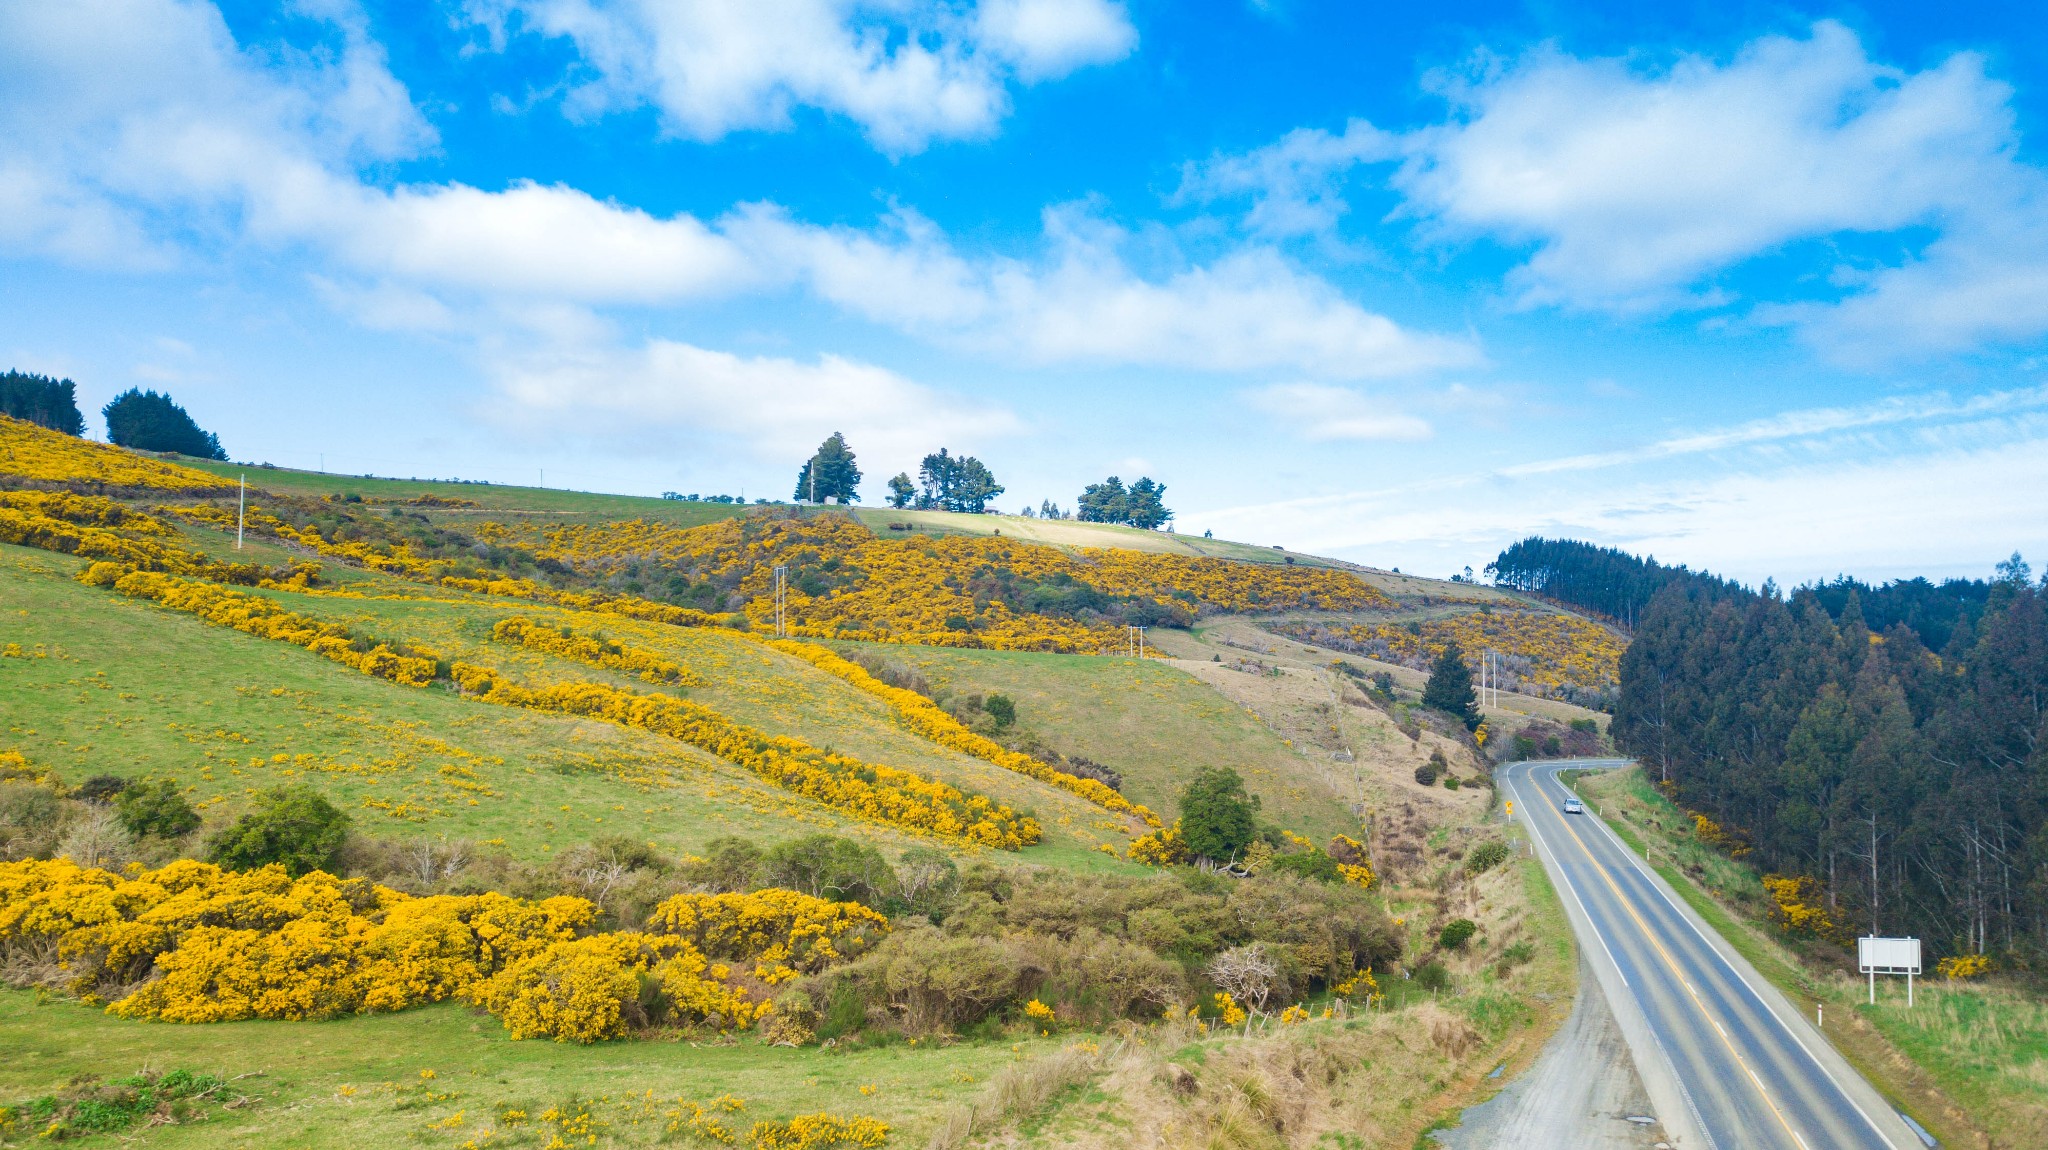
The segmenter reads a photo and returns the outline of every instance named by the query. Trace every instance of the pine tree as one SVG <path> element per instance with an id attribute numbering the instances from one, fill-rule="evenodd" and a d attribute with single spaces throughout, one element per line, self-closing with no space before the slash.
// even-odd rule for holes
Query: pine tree
<path id="1" fill-rule="evenodd" d="M 907 473 L 900 473 L 889 480 L 890 494 L 887 501 L 890 507 L 901 510 L 908 508 L 916 497 L 917 490 Z"/>
<path id="2" fill-rule="evenodd" d="M 863 476 L 841 432 L 835 432 L 820 445 L 817 451 L 799 472 L 794 498 L 801 501 L 816 502 L 836 501 L 842 505 L 859 501 L 858 486 Z"/>
<path id="3" fill-rule="evenodd" d="M 1469 729 L 1476 730 L 1481 721 L 1470 671 L 1464 663 L 1462 653 L 1455 642 L 1449 642 L 1433 667 L 1421 699 L 1424 706 L 1443 711 L 1456 717 Z"/>
<path id="4" fill-rule="evenodd" d="M 1105 523 L 1124 523 L 1129 517 L 1129 493 L 1118 476 L 1110 476 L 1105 482 L 1088 485 L 1076 502 L 1075 516 L 1079 521 Z"/>

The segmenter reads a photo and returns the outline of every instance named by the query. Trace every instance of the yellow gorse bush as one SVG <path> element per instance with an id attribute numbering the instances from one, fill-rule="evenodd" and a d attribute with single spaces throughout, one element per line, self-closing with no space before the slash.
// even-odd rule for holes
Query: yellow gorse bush
<path id="1" fill-rule="evenodd" d="M 490 702 L 602 719 L 679 739 L 742 767 L 773 784 L 860 817 L 930 835 L 1013 851 L 1040 839 L 1038 823 L 982 795 L 965 794 L 954 787 L 899 769 L 820 749 L 798 739 L 770 735 L 735 722 L 704 705 L 666 695 L 641 694 L 597 683 L 567 683 L 531 688 L 509 682 L 490 669 L 457 662 L 452 677 L 464 691 Z"/>
<path id="2" fill-rule="evenodd" d="M 1064 789 L 1112 812 L 1129 815 L 1156 829 L 1162 824 L 1156 815 L 1098 780 L 1073 776 L 1021 752 L 1012 751 L 965 727 L 925 696 L 910 690 L 894 687 L 875 678 L 863 668 L 818 645 L 786 640 L 770 641 L 766 645 L 807 661 L 888 703 L 906 727 L 937 744 L 972 755 L 1006 769 Z"/>
<path id="3" fill-rule="evenodd" d="M 1368 652 L 1395 662 L 1421 667 L 1436 659 L 1453 640 L 1468 657 L 1489 648 L 1529 662 L 1525 668 L 1515 668 L 1525 687 L 1554 690 L 1569 686 L 1597 689 L 1618 685 L 1620 659 L 1627 642 L 1606 626 L 1574 616 L 1542 612 L 1497 609 L 1490 612 L 1472 612 L 1421 622 L 1418 635 L 1403 624 L 1360 625 L 1349 628 L 1346 635 Z"/>
<path id="4" fill-rule="evenodd" d="M 651 651 L 605 638 L 578 634 L 569 627 L 540 625 L 521 616 L 500 621 L 493 629 L 492 639 L 512 643 L 591 665 L 633 674 L 650 683 L 683 686 L 704 685 L 701 676 Z"/>
<path id="5" fill-rule="evenodd" d="M 278 866 L 240 873 L 189 860 L 120 874 L 60 860 L 0 863 L 0 953 L 53 941 L 69 975 L 67 990 L 93 1001 L 126 990 L 108 1009 L 124 1017 L 195 1023 L 253 1018 L 300 1020 L 399 1010 L 454 997 L 472 1002 L 500 1017 L 513 1036 L 588 1042 L 621 1036 L 644 977 L 659 983 L 672 1019 L 731 1028 L 748 1026 L 770 1011 L 719 957 L 773 969 L 819 970 L 862 952 L 888 931 L 887 920 L 864 907 L 778 890 L 672 899 L 649 921 L 650 930 L 581 935 L 595 916 L 589 901 L 564 896 L 532 901 L 496 894 L 416 897 L 362 880 L 341 880 L 319 871 L 293 880 Z"/>
<path id="6" fill-rule="evenodd" d="M 1823 891 L 1819 882 L 1810 876 L 1774 875 L 1764 875 L 1761 882 L 1773 901 L 1772 916 L 1783 929 L 1791 933 L 1808 934 L 1846 947 L 1853 936 L 1850 929 L 1835 921 L 1825 908 Z"/>
<path id="7" fill-rule="evenodd" d="M 781 888 L 742 893 L 677 895 L 659 904 L 649 918 L 649 925 L 684 940 L 710 958 L 755 964 L 754 976 L 771 985 L 857 957 L 871 949 L 890 929 L 886 917 L 858 903 L 832 901 Z"/>
<path id="8" fill-rule="evenodd" d="M 0 415 L 0 473 L 44 483 L 103 489 L 146 489 L 198 494 L 230 490 L 234 485 L 214 475 L 54 431 L 24 420 Z"/>
<path id="9" fill-rule="evenodd" d="M 1971 980 L 1987 973 L 1992 969 L 1992 958 L 1983 954 L 1966 954 L 1946 957 L 1939 960 L 1936 965 L 1936 973 L 1943 978 L 1955 981 Z"/>
<path id="10" fill-rule="evenodd" d="M 160 520 L 103 497 L 39 491 L 0 491 L 0 543 L 9 543 L 120 564 L 129 568 L 194 575 L 232 583 L 257 584 L 279 579 L 275 585 L 304 587 L 314 577 L 318 568 L 297 564 L 286 573 L 254 564 L 221 563 L 163 542 L 177 534 Z"/>
<path id="11" fill-rule="evenodd" d="M 1141 836 L 1133 840 L 1127 849 L 1126 856 L 1130 861 L 1157 867 L 1181 865 L 1191 862 L 1193 857 L 1183 837 L 1180 823 L 1178 819 L 1170 826 Z"/>

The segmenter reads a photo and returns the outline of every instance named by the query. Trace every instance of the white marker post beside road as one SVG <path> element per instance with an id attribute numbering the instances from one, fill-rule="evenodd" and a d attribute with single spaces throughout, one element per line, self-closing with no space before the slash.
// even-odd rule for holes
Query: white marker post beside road
<path id="1" fill-rule="evenodd" d="M 1921 941 L 1917 938 L 1902 938 L 1865 936 L 1858 939 L 1859 970 L 1867 974 L 1869 979 L 1869 1002 L 1875 1004 L 1875 978 L 1877 974 L 1903 974 L 1907 977 L 1909 1009 L 1913 1004 L 1913 977 L 1921 973 Z"/>

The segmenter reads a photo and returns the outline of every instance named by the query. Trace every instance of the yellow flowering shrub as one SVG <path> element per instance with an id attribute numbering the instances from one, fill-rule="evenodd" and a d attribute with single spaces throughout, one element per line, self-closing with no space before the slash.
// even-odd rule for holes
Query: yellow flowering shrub
<path id="1" fill-rule="evenodd" d="M 1426 670 L 1452 641 L 1469 657 L 1489 648 L 1503 653 L 1514 689 L 1531 694 L 1546 694 L 1573 687 L 1597 690 L 1619 685 L 1619 661 L 1627 641 L 1604 625 L 1572 615 L 1496 608 L 1488 612 L 1470 612 L 1420 622 L 1412 631 L 1408 624 L 1387 623 L 1350 626 L 1333 634 L 1314 624 L 1283 624 L 1273 628 L 1281 633 L 1350 648 L 1377 659 Z"/>
<path id="2" fill-rule="evenodd" d="M 500 621 L 493 629 L 492 639 L 513 643 L 590 665 L 631 673 L 650 683 L 683 686 L 703 685 L 701 676 L 651 651 L 604 638 L 578 634 L 567 626 L 541 626 L 521 616 Z"/>
<path id="3" fill-rule="evenodd" d="M 102 497 L 53 492 L 0 490 L 0 542 L 37 548 L 139 569 L 197 575 L 226 582 L 257 584 L 269 579 L 296 579 L 301 587 L 317 575 L 317 567 L 296 564 L 283 572 L 259 565 L 217 562 L 163 542 L 177 533 L 159 520 Z"/>
<path id="4" fill-rule="evenodd" d="M 839 1150 L 843 1148 L 881 1148 L 886 1142 L 891 1128 L 879 1119 L 861 1116 L 843 1118 L 827 1113 L 793 1117 L 786 1122 L 764 1121 L 755 1123 L 749 1134 L 754 1150 Z"/>
<path id="5" fill-rule="evenodd" d="M 656 980 L 676 1012 L 696 1018 L 720 1015 L 732 1025 L 747 1026 L 767 1006 L 750 1004 L 744 991 L 705 978 L 709 963 L 679 939 L 629 932 L 617 932 L 558 942 L 514 962 L 495 975 L 465 989 L 462 996 L 498 1016 L 514 1039 L 541 1037 L 587 1043 L 622 1037 L 627 1029 L 626 1006 L 639 1001 L 642 974 Z"/>
<path id="6" fill-rule="evenodd" d="M 863 955 L 889 932 L 888 918 L 858 903 L 830 901 L 790 890 L 770 888 L 749 893 L 689 894 L 675 896 L 658 904 L 648 920 L 649 929 L 680 938 L 710 958 L 754 964 L 754 976 L 772 984 Z"/>
<path id="7" fill-rule="evenodd" d="M 1231 993 L 1218 991 L 1214 994 L 1213 1001 L 1218 1018 L 1227 1026 L 1233 1027 L 1244 1023 L 1249 1015 L 1235 1000 Z"/>
<path id="8" fill-rule="evenodd" d="M 1808 934 L 1846 946 L 1852 938 L 1851 931 L 1830 916 L 1824 906 L 1824 894 L 1818 881 L 1808 876 L 1763 875 L 1763 885 L 1773 901 L 1772 918 L 1788 933 Z"/>
<path id="9" fill-rule="evenodd" d="M 1993 968 L 1990 956 L 1982 954 L 1968 954 L 1945 957 L 1936 963 L 1936 973 L 1947 980 L 1960 981 L 1981 977 Z"/>
<path id="10" fill-rule="evenodd" d="M 1279 1023 L 1284 1026 L 1289 1025 L 1295 1025 L 1307 1021 L 1310 1016 L 1308 1009 L 1304 1005 L 1294 1004 L 1284 1009 L 1278 1017 Z"/>
<path id="11" fill-rule="evenodd" d="M 969 754 L 1004 768 L 1064 789 L 1112 812 L 1130 815 L 1155 828 L 1163 825 L 1156 815 L 1098 780 L 1074 776 L 1023 753 L 1012 751 L 965 727 L 927 697 L 910 690 L 894 687 L 873 677 L 864 668 L 819 645 L 785 640 L 768 640 L 766 645 L 808 661 L 889 704 L 906 727 L 937 744 Z"/>
<path id="12" fill-rule="evenodd" d="M 819 749 L 794 738 L 769 735 L 733 721 L 701 704 L 667 695 L 645 695 L 596 683 L 567 683 L 531 688 L 511 683 L 490 669 L 456 662 L 452 677 L 465 692 L 495 703 L 601 719 L 658 733 L 687 742 L 744 768 L 775 785 L 860 817 L 926 834 L 1012 851 L 1039 840 L 1041 830 L 1035 821 L 981 795 L 966 794 L 946 784 L 906 771 Z"/>
<path id="13" fill-rule="evenodd" d="M 1379 986 L 1371 970 L 1367 969 L 1356 972 L 1343 981 L 1331 987 L 1332 994 L 1339 998 L 1349 999 L 1355 997 L 1361 998 L 1369 1002 L 1380 995 Z"/>
<path id="14" fill-rule="evenodd" d="M 1180 823 L 1177 819 L 1172 826 L 1135 838 L 1126 850 L 1126 857 L 1131 861 L 1152 866 L 1182 865 L 1191 862 L 1193 857 L 1182 835 Z"/>
<path id="15" fill-rule="evenodd" d="M 1333 837 L 1326 852 L 1335 860 L 1339 872 L 1345 880 L 1365 888 L 1371 888 L 1377 879 L 1370 865 L 1369 855 L 1365 844 L 1349 836 L 1340 834 Z"/>
<path id="16" fill-rule="evenodd" d="M 0 474 L 46 483 L 93 489 L 146 489 L 194 494 L 232 490 L 235 485 L 212 474 L 58 432 L 27 421 L 0 415 Z"/>
<path id="17" fill-rule="evenodd" d="M 121 874 L 62 860 L 0 863 L 0 958 L 17 947 L 55 941 L 73 993 L 96 999 L 118 990 L 130 991 L 107 1008 L 121 1017 L 192 1023 L 254 1018 L 298 1020 L 402 1009 L 455 997 L 497 1014 L 514 1036 L 588 1042 L 619 1037 L 630 1022 L 650 1022 L 641 1006 L 646 985 L 658 986 L 668 1020 L 744 1029 L 770 1012 L 748 987 L 771 982 L 760 971 L 815 972 L 864 952 L 889 928 L 886 919 L 866 908 L 781 890 L 670 899 L 655 913 L 652 931 L 584 935 L 595 914 L 589 901 L 563 896 L 534 901 L 497 894 L 415 897 L 362 880 L 342 880 L 318 871 L 294 880 L 279 866 L 239 873 L 191 860 Z M 754 964 L 753 984 L 718 958 Z"/>

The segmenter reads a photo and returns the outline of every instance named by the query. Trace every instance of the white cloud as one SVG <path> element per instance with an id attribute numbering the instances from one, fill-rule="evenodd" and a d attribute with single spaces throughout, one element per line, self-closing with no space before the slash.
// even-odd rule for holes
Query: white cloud
<path id="1" fill-rule="evenodd" d="M 1248 393 L 1244 398 L 1251 406 L 1270 415 L 1299 437 L 1314 442 L 1349 440 L 1421 440 L 1434 434 L 1430 424 L 1419 418 L 1391 410 L 1350 389 L 1317 384 L 1295 383 L 1274 385 Z"/>
<path id="2" fill-rule="evenodd" d="M 67 18 L 0 16 L 0 75 L 17 65 L 25 97 L 0 110 L 19 145 L 0 170 L 0 204 L 20 207 L 0 229 L 0 244 L 72 258 L 213 257 L 248 241 L 310 257 L 309 274 L 329 301 L 371 327 L 463 334 L 507 323 L 524 330 L 586 330 L 589 307 L 671 305 L 765 291 L 804 290 L 851 314 L 952 346 L 1037 364 L 1134 365 L 1232 373 L 1267 371 L 1330 379 L 1393 378 L 1479 362 L 1471 339 L 1407 330 L 1262 247 L 1244 247 L 1202 264 L 1175 255 L 1141 272 L 1126 253 L 1139 245 L 1120 229 L 1075 206 L 1046 211 L 1041 256 L 1026 258 L 963 255 L 930 221 L 900 210 L 872 230 L 810 226 L 771 204 L 744 205 L 719 219 L 655 215 L 565 186 L 518 182 L 499 192 L 456 184 L 372 186 L 356 172 L 363 160 L 405 158 L 434 140 L 349 7 L 341 10 L 331 62 L 275 69 L 237 45 L 212 9 L 160 0 L 105 0 L 108 9 L 80 9 Z M 1010 53 L 1057 54 L 1089 40 L 1084 7 L 1008 7 L 980 13 L 1009 29 Z M 99 41 L 111 60 L 137 62 L 109 91 L 97 86 Z"/>
<path id="3" fill-rule="evenodd" d="M 1020 420 L 1001 407 L 964 401 L 875 366 L 828 355 L 809 361 L 775 357 L 745 357 L 657 338 L 634 348 L 561 346 L 489 355 L 486 368 L 512 409 L 483 413 L 493 418 L 556 434 L 586 434 L 655 454 L 689 446 L 725 451 L 738 443 L 763 458 L 799 458 L 832 431 L 843 431 L 875 459 L 910 458 L 938 443 L 971 444 L 1022 432 Z"/>
<path id="4" fill-rule="evenodd" d="M 1203 201 L 1249 197 L 1254 201 L 1244 221 L 1256 233 L 1279 238 L 1328 232 L 1349 209 L 1342 192 L 1342 177 L 1357 165 L 1397 159 L 1402 155 L 1400 138 L 1359 119 L 1352 119 L 1341 136 L 1309 127 L 1292 130 L 1276 142 L 1240 155 L 1219 154 L 1204 164 L 1187 163 L 1174 202 Z"/>
<path id="5" fill-rule="evenodd" d="M 1045 212 L 1046 255 L 1038 261 L 962 258 L 928 221 L 900 212 L 885 234 L 795 224 L 776 208 L 750 208 L 724 224 L 727 236 L 804 281 L 821 297 L 869 319 L 1042 363 L 1134 364 L 1226 372 L 1284 369 L 1339 379 L 1396 377 L 1477 364 L 1481 354 L 1469 339 L 1406 330 L 1390 319 L 1355 305 L 1318 277 L 1306 275 L 1268 248 L 1246 247 L 1206 265 L 1186 266 L 1148 279 L 1136 272 L 1120 251 L 1130 237 L 1080 210 L 1066 206 Z"/>
<path id="6" fill-rule="evenodd" d="M 1451 105 L 1445 121 L 1396 135 L 1354 119 L 1341 135 L 1300 128 L 1268 146 L 1187 167 L 1177 200 L 1251 200 L 1242 223 L 1253 234 L 1275 237 L 1329 236 L 1348 210 L 1344 183 L 1359 165 L 1400 161 L 1386 179 L 1405 199 L 1395 216 L 1416 221 L 1424 239 L 1448 242 L 1488 237 L 1528 251 L 1507 280 L 1519 303 L 1633 312 L 1730 305 L 1741 290 L 1756 296 L 1755 319 L 1792 326 L 1831 359 L 1866 362 L 2037 339 L 2048 327 L 2048 175 L 2019 161 L 2012 90 L 1986 74 L 1984 57 L 1961 51 L 1917 72 L 1875 61 L 1850 29 L 1822 20 L 1804 37 L 1759 37 L 1726 61 L 1688 55 L 1656 68 L 1636 58 L 1580 58 L 1546 45 L 1512 61 L 1481 53 L 1464 71 L 1438 73 L 1431 84 Z M 1805 267 L 1764 286 L 1731 279 L 1734 269 L 1812 241 Z M 1859 236 L 1883 236 L 1910 257 L 1882 261 L 1841 254 Z"/>
<path id="7" fill-rule="evenodd" d="M 1645 73 L 1618 59 L 1584 60 L 1545 49 L 1497 73 L 1444 83 L 1455 118 L 1409 138 L 1411 158 L 1394 180 L 1416 212 L 1450 231 L 1493 234 L 1537 248 L 1514 278 L 1525 300 L 1615 307 L 1664 302 L 1717 270 L 1798 239 L 1848 232 L 1888 232 L 1969 207 L 2014 144 L 2009 88 L 1986 77 L 1981 56 L 1960 52 L 1924 72 L 1906 72 L 1871 61 L 1852 31 L 1821 21 L 1808 38 L 1762 37 L 1726 63 L 1686 56 L 1661 73 Z"/>
<path id="8" fill-rule="evenodd" d="M 502 45 L 515 25 L 571 41 L 596 78 L 571 92 L 570 111 L 588 114 L 650 102 L 660 109 L 671 131 L 707 141 L 737 130 L 787 128 L 793 108 L 809 105 L 859 122 L 877 146 L 893 154 L 916 152 L 935 139 L 978 138 L 990 133 L 1008 111 L 1007 82 L 1059 78 L 1082 66 L 1119 60 L 1135 48 L 1136 34 L 1122 5 L 1104 0 L 989 0 L 968 16 L 948 4 L 878 0 L 667 0 L 473 0 L 466 9 Z"/>

